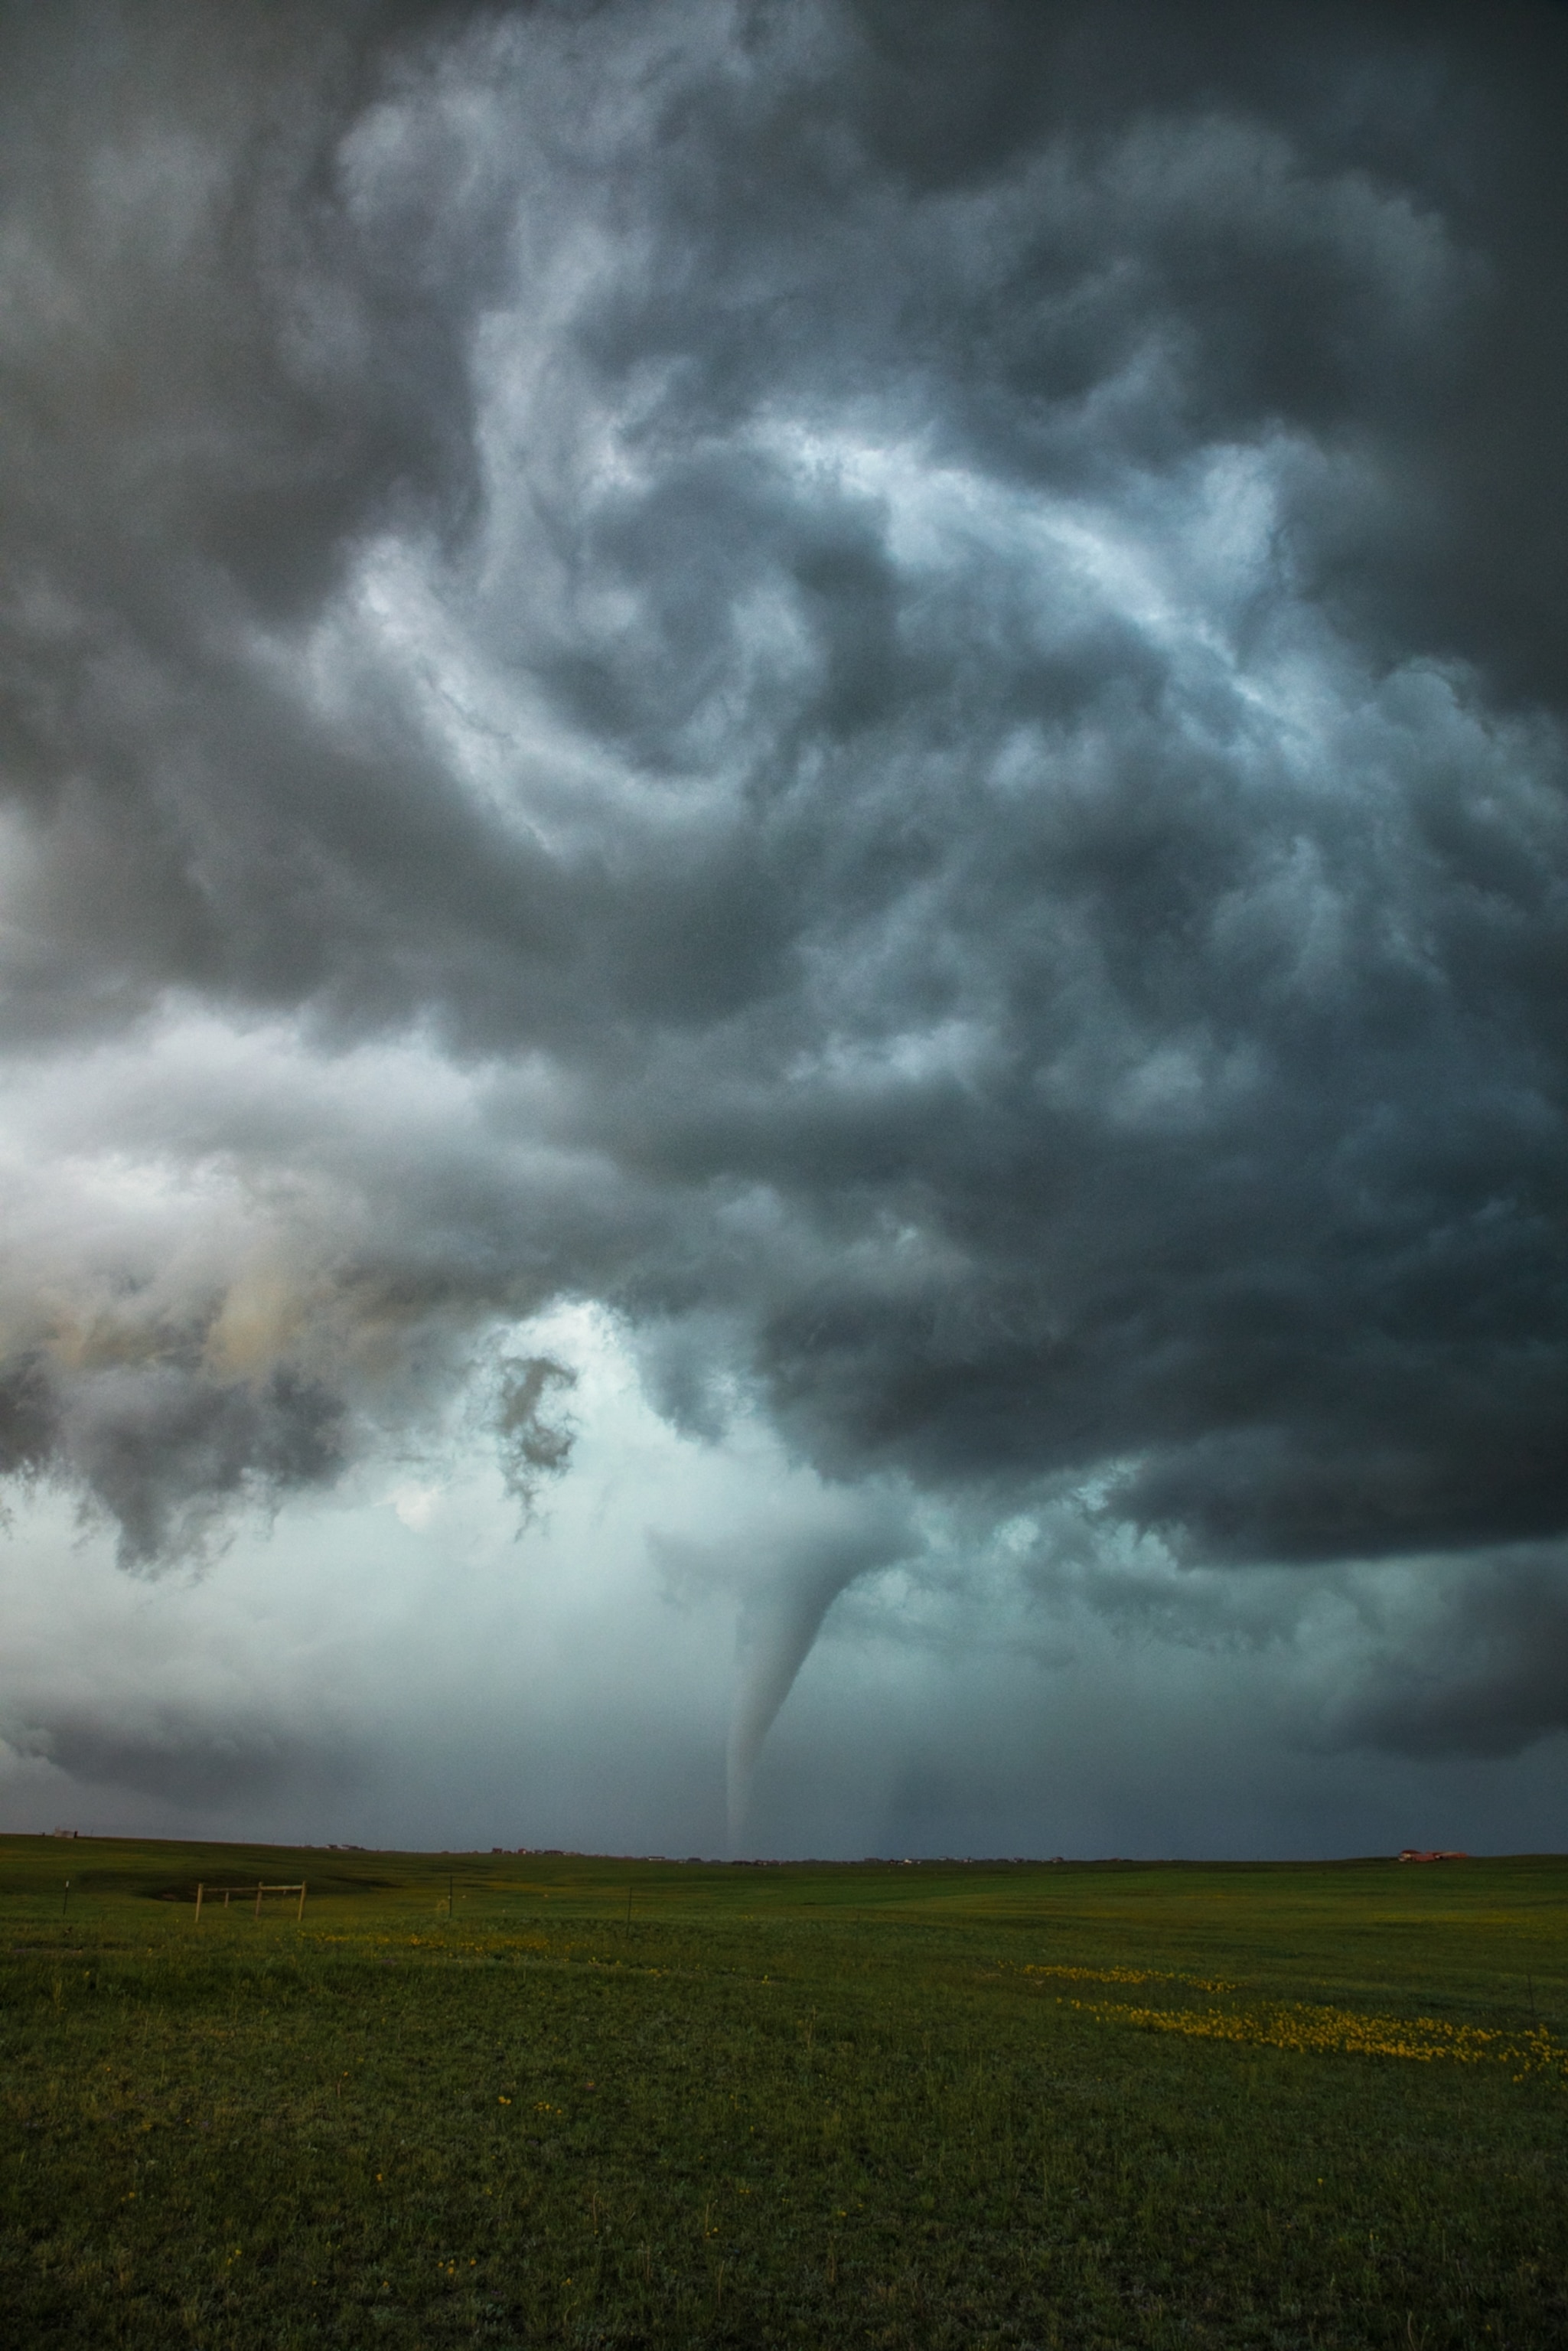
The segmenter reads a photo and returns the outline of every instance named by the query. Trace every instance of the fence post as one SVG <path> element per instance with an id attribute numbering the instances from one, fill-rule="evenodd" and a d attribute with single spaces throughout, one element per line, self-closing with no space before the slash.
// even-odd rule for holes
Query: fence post
<path id="1" fill-rule="evenodd" d="M 299 1889 L 299 1899 L 297 1913 L 297 1923 L 302 1922 L 302 1918 L 307 1889 L 307 1883 L 302 1881 Z"/>
<path id="2" fill-rule="evenodd" d="M 258 1882 L 256 1892 L 255 1913 L 256 1918 L 258 1922 L 261 1915 L 263 1886 Z"/>
<path id="3" fill-rule="evenodd" d="M 198 1883 L 195 1904 L 194 1923 L 199 1923 L 202 1909 L 204 1888 L 202 1884 Z"/>

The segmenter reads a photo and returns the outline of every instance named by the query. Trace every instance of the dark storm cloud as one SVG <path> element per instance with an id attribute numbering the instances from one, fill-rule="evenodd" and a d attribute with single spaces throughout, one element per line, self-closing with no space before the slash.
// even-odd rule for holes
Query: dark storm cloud
<path id="1" fill-rule="evenodd" d="M 61 1464 L 119 1518 L 132 1558 L 178 1547 L 225 1502 L 329 1477 L 377 1378 L 428 1397 L 491 1326 L 563 1295 L 597 1297 L 633 1323 L 665 1407 L 697 1428 L 750 1393 L 821 1468 L 1015 1499 L 1038 1480 L 1096 1478 L 1101 1502 L 1195 1560 L 1327 1562 L 1549 1540 L 1568 1526 L 1563 564 L 1565 29 L 1556 10 L 706 6 L 14 11 L 5 19 L 7 1037 L 28 1065 L 123 1049 L 179 1012 L 287 1026 L 302 1058 L 408 1037 L 467 1094 L 448 1124 L 285 1096 L 138 1113 L 133 1145 L 166 1170 L 221 1165 L 289 1258 L 295 1303 L 236 1370 L 213 1344 L 239 1272 L 216 1245 L 169 1313 L 130 1312 L 157 1267 L 145 1249 L 84 1350 L 58 1334 L 81 1269 L 7 1270 L 6 1461 Z M 558 1465 L 518 1387 L 526 1477 Z"/>
<path id="2" fill-rule="evenodd" d="M 10 1364 L 0 1388 L 0 1474 L 12 1479 L 37 1476 L 49 1462 L 57 1439 L 57 1413 L 46 1366 L 37 1360 L 26 1357 Z"/>
<path id="3" fill-rule="evenodd" d="M 217 1511 L 240 1497 L 265 1504 L 293 1489 L 325 1482 L 343 1465 L 340 1432 L 345 1411 L 337 1398 L 283 1365 L 259 1382 L 221 1384 L 193 1370 L 160 1362 L 102 1369 L 73 1381 L 59 1416 L 57 1457 L 119 1526 L 121 1564 L 145 1568 L 166 1557 L 199 1555 Z"/>
<path id="4" fill-rule="evenodd" d="M 1324 1728 L 1331 1740 L 1419 1757 L 1457 1753 L 1486 1758 L 1514 1754 L 1537 1740 L 1568 1727 L 1568 1564 L 1560 1550 L 1527 1546 L 1479 1568 L 1429 1570 L 1398 1604 L 1374 1613 L 1367 1653 Z"/>
<path id="5" fill-rule="evenodd" d="M 241 1698 L 232 1693 L 221 1711 L 197 1704 L 150 1708 L 123 1700 L 61 1707 L 46 1727 L 13 1729 L 11 1741 L 17 1754 L 46 1761 L 89 1790 L 126 1789 L 184 1808 L 219 1805 L 236 1795 L 270 1792 L 313 1772 L 348 1777 L 352 1765 L 328 1735 L 259 1719 Z"/>

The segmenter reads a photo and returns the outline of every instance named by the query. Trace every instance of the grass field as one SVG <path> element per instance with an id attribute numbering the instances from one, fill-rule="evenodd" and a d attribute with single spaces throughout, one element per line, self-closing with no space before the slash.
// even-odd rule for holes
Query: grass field
<path id="1" fill-rule="evenodd" d="M 8 2346 L 1563 2346 L 1568 2334 L 1568 1861 L 1293 1867 L 899 1865 L 755 1867 L 217 1848 L 0 1838 L 0 2338 Z M 303 1924 L 281 1896 L 253 1916 L 256 1877 L 309 1882 Z M 251 1900 L 225 1911 L 211 1890 L 249 1883 Z"/>

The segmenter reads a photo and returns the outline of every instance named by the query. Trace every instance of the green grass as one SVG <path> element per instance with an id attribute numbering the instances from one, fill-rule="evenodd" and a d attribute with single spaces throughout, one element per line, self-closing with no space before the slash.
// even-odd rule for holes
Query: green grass
<path id="1" fill-rule="evenodd" d="M 1412 1867 L 743 1867 L 312 1853 L 0 1838 L 0 2339 L 8 2345 L 820 2346 L 1558 2346 L 1568 2340 L 1568 1864 L 1553 1858 Z M 257 1876 L 311 1882 L 303 1926 L 284 1904 L 193 1912 L 193 1888 Z M 1276 2046 L 1316 2018 L 1313 2046 Z"/>

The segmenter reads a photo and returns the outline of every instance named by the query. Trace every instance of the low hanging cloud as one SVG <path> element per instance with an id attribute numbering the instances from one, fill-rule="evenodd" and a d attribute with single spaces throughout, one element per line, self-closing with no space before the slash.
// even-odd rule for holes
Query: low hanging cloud
<path id="1" fill-rule="evenodd" d="M 0 1038 L 12 1110 L 0 1163 L 0 1469 L 68 1483 L 139 1568 L 211 1552 L 241 1508 L 274 1509 L 375 1451 L 432 1444 L 476 1394 L 525 1507 L 569 1461 L 570 1370 L 508 1336 L 559 1300 L 594 1301 L 617 1321 L 672 1421 L 707 1437 L 754 1411 L 826 1479 L 1004 1519 L 1066 1489 L 1195 1566 L 1476 1558 L 1482 1646 L 1538 1618 L 1544 1562 L 1568 1531 L 1564 549 L 1563 24 L 1559 13 L 1056 5 L 285 6 L 138 4 L 12 11 L 0 29 L 5 633 L 0 689 Z M 737 1788 L 834 1593 L 897 1546 L 781 1551 L 735 1719 Z M 1370 1694 L 1356 1725 L 1417 1719 Z"/>

